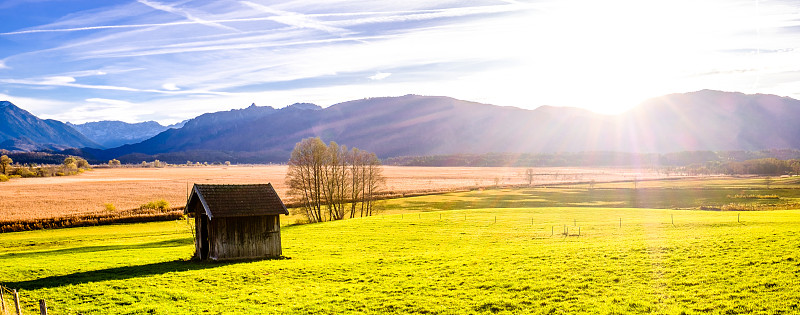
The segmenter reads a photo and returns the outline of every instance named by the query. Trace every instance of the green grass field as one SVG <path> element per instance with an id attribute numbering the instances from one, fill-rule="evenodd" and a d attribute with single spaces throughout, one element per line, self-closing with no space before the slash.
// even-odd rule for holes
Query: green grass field
<path id="1" fill-rule="evenodd" d="M 721 207 L 732 204 L 739 204 L 757 206 L 771 206 L 776 209 L 800 209 L 800 178 L 780 178 L 772 179 L 768 190 L 762 178 L 711 178 L 641 181 L 634 186 L 634 182 L 608 183 L 599 183 L 590 189 L 589 184 L 565 185 L 542 188 L 492 189 L 488 190 L 453 193 L 443 195 L 412 197 L 386 201 L 385 207 L 390 213 L 404 211 L 431 211 L 488 208 L 567 207 L 605 207 L 628 208 L 689 209 L 698 209 L 703 206 L 714 207 Z M 738 195 L 775 196 L 778 199 L 750 199 L 734 198 Z"/>
<path id="2" fill-rule="evenodd" d="M 438 212 L 384 216 L 283 228 L 285 259 L 226 263 L 204 263 L 185 261 L 192 253 L 192 238 L 182 222 L 167 222 L 0 234 L 0 276 L 4 285 L 21 290 L 28 313 L 34 313 L 37 298 L 47 299 L 52 314 L 81 313 L 328 313 L 587 313 L 608 314 L 629 313 L 690 314 L 703 313 L 740 314 L 799 313 L 800 288 L 800 211 L 747 212 L 737 224 L 736 213 L 638 209 L 586 208 L 508 208 Z M 571 237 L 559 235 L 567 224 Z"/>
<path id="3" fill-rule="evenodd" d="M 800 314 L 800 210 L 730 212 L 631 208 L 626 198 L 605 194 L 590 196 L 605 191 L 623 192 L 625 188 L 599 187 L 591 192 L 579 187 L 480 191 L 399 199 L 386 201 L 387 215 L 317 224 L 284 226 L 282 230 L 284 259 L 216 263 L 188 261 L 193 252 L 193 238 L 185 221 L 77 228 L 0 234 L 0 284 L 20 290 L 26 314 L 37 313 L 37 299 L 46 299 L 51 314 L 300 313 L 339 314 L 343 313 L 510 314 L 641 314 Z M 769 191 L 787 200 L 794 192 L 786 187 L 785 192 Z M 691 198 L 678 194 L 672 202 L 694 202 Z M 613 208 L 601 206 L 602 202 L 619 202 Z M 704 191 L 690 185 L 680 189 Z M 589 201 L 597 205 L 573 205 Z"/>

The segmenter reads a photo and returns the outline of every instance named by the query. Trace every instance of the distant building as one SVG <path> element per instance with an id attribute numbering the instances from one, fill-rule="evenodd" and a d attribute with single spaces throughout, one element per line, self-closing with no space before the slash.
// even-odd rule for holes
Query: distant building
<path id="1" fill-rule="evenodd" d="M 184 213 L 195 215 L 195 258 L 203 260 L 207 259 L 218 260 L 245 259 L 276 257 L 282 255 L 279 215 L 289 215 L 288 211 L 271 184 L 233 185 L 221 185 L 195 184 L 188 200 Z"/>

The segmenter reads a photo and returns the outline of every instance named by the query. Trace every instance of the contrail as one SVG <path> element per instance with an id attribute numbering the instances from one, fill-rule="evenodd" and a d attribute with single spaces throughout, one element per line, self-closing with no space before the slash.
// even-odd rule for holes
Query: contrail
<path id="1" fill-rule="evenodd" d="M 114 29 L 135 28 L 170 26 L 200 24 L 208 25 L 208 23 L 244 22 L 257 21 L 271 21 L 275 19 L 272 17 L 261 17 L 259 18 L 227 19 L 215 20 L 191 21 L 183 21 L 163 23 L 136 24 L 116 25 L 106 25 L 56 29 L 42 29 L 26 30 L 2 33 L 0 35 L 15 35 L 36 33 L 59 32 L 85 31 L 90 30 Z"/>
<path id="2" fill-rule="evenodd" d="M 307 15 L 284 11 L 275 9 L 248 1 L 242 1 L 241 3 L 259 11 L 274 15 L 273 20 L 280 23 L 294 27 L 314 29 L 334 34 L 340 34 L 348 32 L 348 30 L 329 26 L 318 20 L 311 18 Z"/>
<path id="3" fill-rule="evenodd" d="M 272 21 L 295 27 L 316 29 L 336 34 L 345 33 L 349 30 L 330 25 L 337 25 L 350 26 L 367 23 L 432 19 L 442 17 L 452 17 L 480 13 L 480 11 L 448 10 L 444 9 L 434 10 L 395 11 L 317 14 L 303 14 L 281 11 L 246 1 L 241 3 L 266 13 L 274 14 L 274 16 L 264 17 L 208 20 L 199 19 L 184 12 L 171 12 L 189 18 L 189 21 L 181 21 L 162 23 L 87 26 L 83 27 L 48 29 L 38 29 L 24 30 L 0 33 L 0 36 L 42 33 L 83 31 L 111 29 L 119 29 L 174 26 L 199 24 L 225 28 L 238 31 L 220 23 L 248 22 L 259 21 Z M 382 14 L 391 14 L 388 16 L 356 19 L 347 21 L 337 21 L 326 24 L 310 17 L 338 16 L 381 15 Z M 144 0 L 139 2 L 161 11 L 161 6 L 155 3 Z M 510 11 L 510 8 L 492 8 L 493 10 L 482 13 Z"/>
<path id="4" fill-rule="evenodd" d="M 239 32 L 237 29 L 215 22 L 206 20 L 196 17 L 189 13 L 183 10 L 167 5 L 156 2 L 145 0 L 138 0 L 138 2 L 154 9 L 159 10 L 178 15 L 182 16 L 192 21 L 205 25 L 234 31 Z"/>
<path id="5" fill-rule="evenodd" d="M 109 29 L 132 28 L 137 28 L 159 26 L 170 26 L 177 25 L 196 24 L 200 24 L 197 22 L 182 21 L 184 22 L 159 23 L 147 24 L 114 25 L 93 26 L 85 27 L 70 28 L 58 29 L 42 29 L 28 30 L 0 33 L 0 35 L 15 35 L 36 33 L 57 32 L 64 32 L 81 31 L 92 30 Z"/>

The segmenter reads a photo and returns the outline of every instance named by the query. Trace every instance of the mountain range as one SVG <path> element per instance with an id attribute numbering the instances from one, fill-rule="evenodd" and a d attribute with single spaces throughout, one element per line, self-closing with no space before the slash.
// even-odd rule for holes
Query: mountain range
<path id="1" fill-rule="evenodd" d="M 180 128 L 167 129 L 146 140 L 108 149 L 99 149 L 106 141 L 96 136 L 89 140 L 73 130 L 63 130 L 63 141 L 53 138 L 39 140 L 30 136 L 45 127 L 31 122 L 28 134 L 19 129 L 10 137 L 5 125 L 0 125 L 1 149 L 7 141 L 26 141 L 43 146 L 84 148 L 73 152 L 98 160 L 117 158 L 126 162 L 136 162 L 155 158 L 173 163 L 186 161 L 285 162 L 295 143 L 304 138 L 318 136 L 322 139 L 374 152 L 383 158 L 409 155 L 478 154 L 490 152 L 532 153 L 602 151 L 657 153 L 706 150 L 717 151 L 783 149 L 800 149 L 800 125 L 795 122 L 800 116 L 800 100 L 770 95 L 703 90 L 695 92 L 668 95 L 651 99 L 620 115 L 604 115 L 576 108 L 541 106 L 533 110 L 483 104 L 445 97 L 412 95 L 363 99 L 336 104 L 326 108 L 302 103 L 278 109 L 267 106 L 252 106 L 242 109 L 204 114 L 188 121 Z M 7 121 L 22 114 L 9 115 L 5 109 L 0 114 L 0 121 Z M 67 144 L 68 134 L 84 142 L 73 140 Z M 4 109 L 17 107 L 5 102 Z M 10 148 L 25 150 L 18 145 Z"/>
<path id="2" fill-rule="evenodd" d="M 71 127 L 59 121 L 49 119 L 43 120 L 7 101 L 0 101 L 0 149 L 27 151 L 50 150 L 59 150 L 72 147 L 99 147 L 99 145 Z"/>
<path id="3" fill-rule="evenodd" d="M 67 125 L 75 129 L 88 138 L 105 148 L 112 148 L 128 144 L 137 143 L 148 139 L 170 128 L 181 128 L 188 120 L 167 126 L 164 126 L 154 121 L 149 121 L 137 123 L 128 123 L 120 121 L 107 121 L 89 122 L 81 124 L 74 124 L 67 122 Z"/>

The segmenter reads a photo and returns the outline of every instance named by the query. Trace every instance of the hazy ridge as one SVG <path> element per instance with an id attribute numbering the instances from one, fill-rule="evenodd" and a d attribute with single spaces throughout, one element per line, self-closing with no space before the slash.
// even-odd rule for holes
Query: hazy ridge
<path id="1" fill-rule="evenodd" d="M 311 104 L 297 104 L 279 109 L 252 105 L 243 109 L 204 114 L 188 121 L 181 128 L 169 129 L 141 142 L 104 150 L 87 148 L 75 152 L 99 160 L 118 158 L 131 161 L 156 158 L 174 163 L 188 160 L 266 162 L 285 162 L 295 143 L 303 138 L 318 136 L 322 139 L 375 152 L 382 158 L 456 154 L 480 154 L 494 152 L 517 153 L 543 153 L 601 151 L 643 153 L 662 153 L 686 151 L 750 151 L 776 149 L 800 149 L 800 126 L 795 121 L 800 115 L 800 101 L 779 96 L 702 90 L 696 92 L 668 95 L 651 99 L 623 114 L 611 116 L 574 108 L 543 106 L 533 110 L 483 104 L 445 97 L 412 95 L 363 99 L 340 103 L 324 109 Z M 52 142 L 58 145 L 92 147 L 92 144 L 69 144 Z M 20 137 L 33 138 L 18 132 Z"/>

